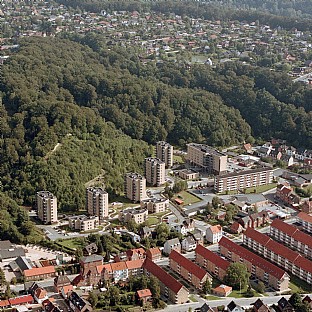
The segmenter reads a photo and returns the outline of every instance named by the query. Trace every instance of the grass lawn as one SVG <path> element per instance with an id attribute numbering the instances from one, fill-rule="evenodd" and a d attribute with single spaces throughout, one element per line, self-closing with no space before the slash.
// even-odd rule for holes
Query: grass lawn
<path id="1" fill-rule="evenodd" d="M 246 194 L 255 193 L 262 193 L 272 189 L 276 187 L 278 185 L 275 183 L 271 183 L 273 184 L 264 185 L 256 187 L 253 187 L 246 189 Z"/>
<path id="2" fill-rule="evenodd" d="M 173 161 L 174 163 L 183 164 L 184 162 L 183 158 L 179 155 L 174 155 L 173 157 Z"/>
<path id="3" fill-rule="evenodd" d="M 220 297 L 215 296 L 211 295 L 208 295 L 204 297 L 206 298 L 204 299 L 209 300 L 222 300 L 222 298 Z"/>
<path id="4" fill-rule="evenodd" d="M 146 220 L 147 226 L 155 225 L 159 223 L 160 221 L 160 219 L 156 217 L 152 216 L 154 217 L 148 217 L 147 222 Z"/>
<path id="5" fill-rule="evenodd" d="M 69 239 L 63 240 L 58 240 L 57 242 L 58 244 L 66 247 L 70 249 L 75 250 L 78 248 L 83 248 L 84 246 L 83 241 L 81 239 L 77 238 L 73 238 Z"/>
<path id="6" fill-rule="evenodd" d="M 292 291 L 293 292 L 297 292 L 302 293 L 311 292 L 312 286 L 300 279 L 292 275 L 291 274 L 290 279 L 289 287 Z"/>
<path id="7" fill-rule="evenodd" d="M 176 195 L 176 197 L 184 201 L 184 206 L 191 204 L 193 204 L 201 201 L 202 200 L 193 195 L 186 191 L 182 191 Z"/>
<path id="8" fill-rule="evenodd" d="M 190 295 L 189 298 L 192 302 L 198 302 L 198 301 L 195 297 L 194 295 Z"/>

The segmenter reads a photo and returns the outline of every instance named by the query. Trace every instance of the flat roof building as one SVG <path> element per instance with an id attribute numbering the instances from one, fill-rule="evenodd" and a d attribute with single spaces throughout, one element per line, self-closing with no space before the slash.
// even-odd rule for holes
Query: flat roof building
<path id="1" fill-rule="evenodd" d="M 41 191 L 37 192 L 37 210 L 38 218 L 45 224 L 50 224 L 55 223 L 58 221 L 57 214 L 57 198 L 51 192 L 47 191 Z"/>
<path id="2" fill-rule="evenodd" d="M 146 181 L 145 177 L 137 173 L 127 173 L 125 176 L 125 181 L 124 186 L 125 194 L 126 198 L 127 198 L 134 202 L 139 202 L 147 197 L 146 194 Z"/>
<path id="3" fill-rule="evenodd" d="M 99 217 L 100 224 L 104 219 L 108 217 L 108 194 L 103 188 L 97 187 L 91 187 L 86 189 L 86 211 L 87 209 L 89 215 Z"/>
<path id="4" fill-rule="evenodd" d="M 148 183 L 153 186 L 160 186 L 164 184 L 166 182 L 165 177 L 165 163 L 159 159 L 150 157 L 145 159 L 145 175 L 147 183 Z"/>
<path id="5" fill-rule="evenodd" d="M 165 163 L 166 168 L 171 168 L 173 165 L 173 146 L 168 143 L 164 141 L 158 141 L 156 145 L 156 157 Z"/>

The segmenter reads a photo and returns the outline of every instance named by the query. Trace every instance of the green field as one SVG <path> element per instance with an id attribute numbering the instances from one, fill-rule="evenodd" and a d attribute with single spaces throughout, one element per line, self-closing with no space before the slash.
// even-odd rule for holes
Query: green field
<path id="1" fill-rule="evenodd" d="M 147 226 L 150 226 L 158 224 L 160 221 L 160 219 L 156 217 L 152 216 L 153 217 L 148 217 L 147 221 L 146 222 Z"/>
<path id="2" fill-rule="evenodd" d="M 272 189 L 276 187 L 278 185 L 275 183 L 271 183 L 273 184 L 264 185 L 256 187 L 253 187 L 246 189 L 246 194 L 255 193 L 262 193 Z"/>
<path id="3" fill-rule="evenodd" d="M 83 248 L 84 246 L 84 245 L 83 241 L 79 238 L 70 238 L 72 239 L 60 240 L 57 241 L 58 245 L 60 245 L 66 247 L 70 249 L 75 250 L 78 248 Z"/>
<path id="4" fill-rule="evenodd" d="M 186 191 L 182 191 L 176 195 L 176 197 L 182 200 L 183 200 L 184 204 L 182 205 L 186 206 L 190 204 L 193 204 L 201 201 L 202 200 Z"/>
<path id="5" fill-rule="evenodd" d="M 173 157 L 173 161 L 174 163 L 183 164 L 185 162 L 182 157 L 183 156 L 178 155 L 174 155 Z"/>

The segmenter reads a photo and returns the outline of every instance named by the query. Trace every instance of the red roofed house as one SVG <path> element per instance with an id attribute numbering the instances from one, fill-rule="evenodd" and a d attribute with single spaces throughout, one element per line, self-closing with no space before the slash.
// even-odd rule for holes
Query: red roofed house
<path id="1" fill-rule="evenodd" d="M 243 229 L 242 225 L 236 221 L 231 225 L 230 230 L 230 232 L 234 234 L 238 234 L 242 233 Z"/>
<path id="2" fill-rule="evenodd" d="M 220 281 L 224 280 L 228 266 L 230 265 L 230 262 L 222 258 L 208 249 L 201 245 L 197 245 L 196 249 L 195 250 L 195 262 L 205 269 L 211 274 L 217 277 Z"/>
<path id="3" fill-rule="evenodd" d="M 56 272 L 54 266 L 45 266 L 47 267 L 43 267 L 28 269 L 23 271 L 24 276 L 26 281 L 38 280 L 45 279 L 56 276 Z"/>
<path id="4" fill-rule="evenodd" d="M 213 289 L 212 290 L 213 294 L 218 295 L 216 296 L 226 297 L 231 294 L 232 290 L 232 287 L 225 285 L 219 285 L 219 286 Z"/>
<path id="5" fill-rule="evenodd" d="M 304 230 L 310 233 L 312 233 L 312 216 L 304 212 L 300 212 L 297 216 L 297 219 L 298 221 L 302 226 Z"/>
<path id="6" fill-rule="evenodd" d="M 60 293 L 62 294 L 64 298 L 66 298 L 68 293 L 73 290 L 73 286 L 70 281 L 68 277 L 65 275 L 58 275 L 54 280 L 54 285 L 56 292 Z"/>
<path id="7" fill-rule="evenodd" d="M 289 275 L 283 270 L 259 256 L 253 253 L 239 245 L 224 237 L 223 236 L 219 243 L 220 250 L 220 254 L 224 256 L 233 262 L 237 262 L 244 263 L 246 266 L 248 271 L 254 276 L 268 284 L 270 286 L 279 291 L 283 291 L 288 290 L 289 282 Z M 246 232 L 254 229 L 248 228 Z"/>
<path id="8" fill-rule="evenodd" d="M 244 243 L 250 248 L 261 254 L 265 258 L 266 258 L 280 266 L 289 271 L 294 275 L 305 281 L 310 284 L 312 283 L 312 261 L 309 260 L 303 257 L 297 252 L 294 251 L 275 241 L 268 236 L 253 229 L 248 229 L 244 234 Z"/>
<path id="9" fill-rule="evenodd" d="M 211 282 L 212 278 L 204 269 L 203 269 L 193 262 L 176 251 L 172 250 L 169 256 L 170 266 L 171 269 L 176 272 L 180 275 L 187 281 L 196 288 L 201 290 L 203 285 L 206 281 L 208 278 Z"/>
<path id="10" fill-rule="evenodd" d="M 176 304 L 182 304 L 188 301 L 189 291 L 178 281 L 159 266 L 147 258 L 144 263 L 144 271 L 149 275 L 151 275 L 158 279 L 160 284 L 160 291 L 162 295 L 166 297 L 172 302 Z"/>
<path id="11" fill-rule="evenodd" d="M 271 224 L 270 231 L 270 236 L 279 241 L 292 248 L 296 250 L 308 258 L 312 259 L 312 240 L 311 236 L 301 231 L 296 227 L 290 224 L 286 223 L 279 219 L 275 219 Z"/>
<path id="12" fill-rule="evenodd" d="M 48 295 L 46 290 L 40 287 L 38 287 L 34 292 L 33 296 L 36 302 L 40 304 L 45 300 L 48 299 Z"/>
<path id="13" fill-rule="evenodd" d="M 0 310 L 10 307 L 10 303 L 9 300 L 0 300 Z"/>
<path id="14" fill-rule="evenodd" d="M 21 305 L 34 303 L 34 298 L 30 295 L 23 295 L 25 296 L 14 297 L 16 298 L 11 298 L 8 300 L 11 306 L 17 305 Z"/>
<path id="15" fill-rule="evenodd" d="M 81 285 L 85 286 L 96 285 L 99 281 L 99 277 L 97 271 L 97 266 L 102 265 L 103 263 L 103 257 L 98 255 L 89 255 L 91 256 L 82 257 L 80 261 L 81 269 L 80 276 L 81 274 L 82 278 L 77 286 L 81 286 Z"/>
<path id="16" fill-rule="evenodd" d="M 138 290 L 136 294 L 138 299 L 143 303 L 143 305 L 150 301 L 151 301 L 152 297 L 152 293 L 151 293 L 150 289 L 145 289 L 141 290 Z"/>
<path id="17" fill-rule="evenodd" d="M 162 255 L 160 249 L 157 247 L 153 247 L 155 248 L 151 248 L 146 251 L 146 257 L 153 261 L 156 261 L 161 259 Z"/>
<path id="18" fill-rule="evenodd" d="M 222 236 L 223 235 L 222 226 L 218 224 L 219 225 L 214 225 L 207 228 L 206 231 L 206 240 L 210 243 L 214 243 L 212 244 L 218 243 Z"/>

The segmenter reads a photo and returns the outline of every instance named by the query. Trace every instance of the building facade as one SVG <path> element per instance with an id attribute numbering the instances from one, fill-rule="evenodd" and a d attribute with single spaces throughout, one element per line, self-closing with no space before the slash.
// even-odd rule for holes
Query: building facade
<path id="1" fill-rule="evenodd" d="M 212 278 L 206 271 L 190 260 L 182 255 L 178 251 L 172 250 L 169 256 L 169 260 L 170 268 L 184 278 L 186 281 L 197 289 L 201 290 L 203 286 L 207 279 L 211 282 Z"/>
<path id="2" fill-rule="evenodd" d="M 208 227 L 206 230 L 206 240 L 210 243 L 214 244 L 219 242 L 223 235 L 223 230 L 221 225 L 215 225 Z"/>
<path id="3" fill-rule="evenodd" d="M 41 192 L 37 192 L 37 208 L 38 218 L 45 224 L 50 224 L 55 223 L 58 221 L 57 214 L 57 199 L 51 192 L 47 191 L 39 191 Z"/>
<path id="4" fill-rule="evenodd" d="M 289 275 L 285 271 L 273 264 L 243 247 L 224 237 L 223 236 L 219 243 L 220 250 L 220 254 L 228 259 L 232 262 L 237 262 L 245 264 L 249 273 L 253 276 L 257 278 L 275 289 L 279 291 L 283 291 L 288 290 L 289 286 Z"/>
<path id="5" fill-rule="evenodd" d="M 173 146 L 168 143 L 163 141 L 159 141 L 156 145 L 156 157 L 165 163 L 165 167 L 167 168 L 171 168 L 173 165 Z"/>
<path id="6" fill-rule="evenodd" d="M 130 220 L 134 220 L 135 222 L 135 223 L 139 224 L 143 223 L 147 220 L 148 216 L 148 211 L 146 208 L 142 208 L 138 207 L 140 208 L 130 208 L 123 210 L 120 211 L 119 214 L 118 218 L 120 222 L 126 223 L 130 221 Z"/>
<path id="7" fill-rule="evenodd" d="M 303 230 L 304 230 L 309 233 L 312 233 L 312 216 L 306 213 L 302 212 L 300 212 L 297 216 L 297 220 L 302 226 Z"/>
<path id="8" fill-rule="evenodd" d="M 165 177 L 165 163 L 159 159 L 150 157 L 145 159 L 145 175 L 147 183 L 153 186 L 160 186 L 164 184 L 166 182 Z"/>
<path id="9" fill-rule="evenodd" d="M 108 193 L 101 188 L 97 188 L 91 187 L 86 189 L 86 209 L 89 215 L 99 217 L 99 221 L 101 224 L 104 220 L 104 219 L 108 217 Z"/>
<path id="10" fill-rule="evenodd" d="M 212 174 L 216 174 L 217 175 L 223 172 L 226 172 L 227 168 L 227 155 L 222 153 L 211 147 L 203 144 L 189 143 L 187 146 L 187 159 L 189 163 L 196 166 L 201 168 L 202 170 Z"/>
<path id="11" fill-rule="evenodd" d="M 125 197 L 129 199 L 134 202 L 139 202 L 147 197 L 146 194 L 146 179 L 142 175 L 135 173 L 127 173 L 125 176 L 125 183 L 124 185 Z"/>
<path id="12" fill-rule="evenodd" d="M 273 182 L 273 170 L 269 168 L 258 168 L 255 169 L 238 172 L 222 174 L 215 177 L 214 189 L 216 193 L 220 193 L 228 191 L 243 190 L 247 188 L 260 186 L 269 184 Z"/>
<path id="13" fill-rule="evenodd" d="M 91 216 L 80 215 L 76 216 L 73 216 L 68 218 L 69 222 L 69 226 L 72 230 L 87 231 L 94 230 L 99 224 L 99 217 L 97 216 Z"/>
<path id="14" fill-rule="evenodd" d="M 262 233 L 250 228 L 245 231 L 243 241 L 245 245 L 261 255 L 262 257 L 267 259 L 272 262 L 286 270 L 290 272 L 294 275 L 310 284 L 312 283 L 312 261 L 309 260 L 303 257 L 298 253 L 286 247 L 282 244 L 275 241 L 268 236 Z"/>
<path id="15" fill-rule="evenodd" d="M 149 213 L 159 213 L 164 212 L 169 209 L 169 199 L 165 198 L 150 198 L 142 200 L 140 204 L 142 209 L 144 208 L 147 209 Z"/>

